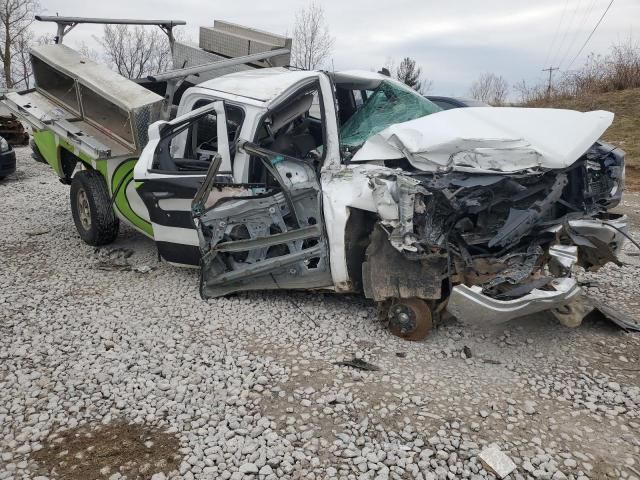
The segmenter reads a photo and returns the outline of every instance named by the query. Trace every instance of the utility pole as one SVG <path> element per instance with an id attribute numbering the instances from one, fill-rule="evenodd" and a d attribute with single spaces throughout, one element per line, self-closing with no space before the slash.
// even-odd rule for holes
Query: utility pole
<path id="1" fill-rule="evenodd" d="M 547 98 L 550 98 L 551 93 L 552 79 L 552 75 L 553 71 L 558 70 L 559 70 L 559 67 L 554 67 L 550 66 L 550 67 L 546 69 L 542 69 L 543 72 L 549 72 L 549 76 L 547 94 Z"/>

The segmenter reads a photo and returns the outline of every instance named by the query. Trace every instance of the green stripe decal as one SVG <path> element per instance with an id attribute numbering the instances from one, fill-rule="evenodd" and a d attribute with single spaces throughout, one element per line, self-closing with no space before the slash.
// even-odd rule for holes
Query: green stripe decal
<path id="1" fill-rule="evenodd" d="M 153 237 L 153 231 L 152 226 L 149 222 L 137 215 L 131 207 L 127 198 L 126 193 L 127 188 L 133 180 L 133 171 L 138 159 L 129 159 L 119 165 L 114 172 L 111 181 L 111 188 L 112 196 L 115 192 L 115 206 L 120 213 L 134 225 L 151 237 Z"/>

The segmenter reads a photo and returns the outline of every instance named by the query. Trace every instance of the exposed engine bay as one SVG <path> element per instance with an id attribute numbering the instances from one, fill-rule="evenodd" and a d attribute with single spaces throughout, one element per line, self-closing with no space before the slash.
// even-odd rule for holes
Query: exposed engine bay
<path id="1" fill-rule="evenodd" d="M 426 174 L 413 168 L 402 160 L 385 161 L 385 167 L 401 167 L 403 172 L 394 178 L 383 174 L 371 177 L 371 184 L 383 227 L 387 231 L 389 243 L 410 262 L 445 257 L 449 260 L 440 265 L 443 271 L 431 271 L 435 281 L 445 278 L 450 285 L 480 286 L 482 295 L 501 300 L 519 298 L 535 290 L 551 289 L 554 278 L 569 273 L 571 263 L 557 258 L 560 254 L 575 256 L 578 264 L 588 269 L 597 269 L 609 261 L 618 262 L 615 253 L 621 245 L 574 225 L 576 221 L 594 220 L 605 225 L 617 216 L 606 212 L 620 202 L 623 183 L 623 153 L 609 145 L 597 143 L 569 168 L 516 174 L 470 174 L 456 171 L 442 174 Z M 369 289 L 375 299 L 383 300 L 373 285 Z M 415 291 L 416 296 L 424 298 L 426 292 Z"/>

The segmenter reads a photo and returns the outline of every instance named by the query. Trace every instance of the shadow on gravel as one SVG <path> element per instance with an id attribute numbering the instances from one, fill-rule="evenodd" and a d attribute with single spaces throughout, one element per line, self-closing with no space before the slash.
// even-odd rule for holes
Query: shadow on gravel
<path id="1" fill-rule="evenodd" d="M 117 472 L 131 479 L 149 479 L 155 473 L 177 470 L 182 455 L 178 454 L 179 442 L 175 436 L 150 427 L 121 423 L 94 427 L 84 426 L 51 435 L 41 450 L 32 454 L 32 459 L 38 463 L 38 473 L 68 480 L 80 480 L 100 478 L 107 478 Z"/>
<path id="2" fill-rule="evenodd" d="M 7 176 L 0 182 L 0 186 L 5 185 L 7 186 L 11 184 L 24 181 L 30 178 L 38 177 L 39 172 L 35 171 L 22 169 L 18 165 L 18 169 L 13 173 Z"/>

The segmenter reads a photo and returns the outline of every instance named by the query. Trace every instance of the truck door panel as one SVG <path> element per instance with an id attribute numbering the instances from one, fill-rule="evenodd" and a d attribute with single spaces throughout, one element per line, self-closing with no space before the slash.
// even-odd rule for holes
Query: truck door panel
<path id="1" fill-rule="evenodd" d="M 204 176 L 195 177 L 148 179 L 138 188 L 138 192 L 148 210 L 158 251 L 164 260 L 174 263 L 190 265 L 198 265 L 200 257 L 196 232 L 195 232 L 190 210 L 191 201 L 204 180 Z"/>
<path id="2" fill-rule="evenodd" d="M 223 133 L 226 141 L 226 118 L 222 102 L 212 102 L 190 113 L 165 124 L 160 127 L 160 133 L 153 152 L 153 160 L 148 171 L 149 173 L 140 183 L 137 190 L 148 210 L 158 250 L 163 259 L 174 263 L 198 265 L 200 260 L 199 244 L 191 213 L 191 202 L 204 181 L 213 154 L 219 154 L 209 150 L 215 148 L 226 148 L 225 157 L 229 158 L 228 141 L 219 146 L 215 140 L 217 136 L 217 120 L 221 120 Z M 203 149 L 191 148 L 206 142 L 207 154 L 203 156 Z M 201 140 L 198 135 L 208 137 Z"/>
<path id="3" fill-rule="evenodd" d="M 240 142 L 238 147 L 261 162 L 274 181 L 262 184 L 216 184 L 213 165 L 201 190 L 194 199 L 193 212 L 202 252 L 201 293 L 205 299 L 245 290 L 313 288 L 326 288 L 332 285 L 328 257 L 328 247 L 323 225 L 320 185 L 313 165 L 306 161 L 284 156 L 247 142 Z"/>

